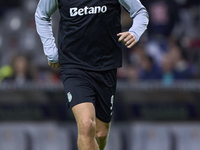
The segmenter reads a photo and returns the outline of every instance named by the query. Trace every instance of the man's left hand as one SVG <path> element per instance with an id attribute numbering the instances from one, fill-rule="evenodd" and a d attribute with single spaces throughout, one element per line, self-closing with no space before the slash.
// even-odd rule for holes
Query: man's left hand
<path id="1" fill-rule="evenodd" d="M 133 47 L 136 43 L 137 42 L 134 34 L 130 32 L 127 31 L 127 32 L 118 33 L 117 36 L 119 37 L 118 41 L 120 42 L 123 41 L 123 43 L 128 47 L 126 48 L 130 48 Z"/>

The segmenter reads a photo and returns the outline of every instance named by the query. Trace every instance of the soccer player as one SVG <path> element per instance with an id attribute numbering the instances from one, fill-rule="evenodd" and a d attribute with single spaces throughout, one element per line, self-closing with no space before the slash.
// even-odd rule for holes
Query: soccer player
<path id="1" fill-rule="evenodd" d="M 122 63 L 121 40 L 130 49 L 139 39 L 147 27 L 148 21 L 148 14 L 144 6 L 140 2 L 139 0 L 40 0 L 36 11 L 35 16 L 37 31 L 40 36 L 43 46 L 44 52 L 47 57 L 49 66 L 56 68 L 60 68 L 62 81 L 64 85 L 64 90 L 67 96 L 68 101 L 67 105 L 72 111 L 76 120 L 78 128 L 78 150 L 103 150 L 106 144 L 111 122 L 116 84 L 116 78 L 117 68 L 121 67 Z M 130 12 L 130 16 L 133 20 L 132 27 L 126 32 L 121 32 L 120 18 L 121 8 L 121 4 L 128 11 Z M 60 18 L 58 38 L 58 48 L 56 47 L 54 38 L 52 33 L 51 20 L 51 16 L 57 9 L 59 7 Z"/>

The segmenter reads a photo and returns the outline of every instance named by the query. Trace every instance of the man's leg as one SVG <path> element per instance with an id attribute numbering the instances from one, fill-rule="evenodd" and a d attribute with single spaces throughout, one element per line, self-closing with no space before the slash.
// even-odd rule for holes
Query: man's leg
<path id="1" fill-rule="evenodd" d="M 75 105 L 72 109 L 73 112 L 77 123 L 78 129 L 78 149 L 81 150 L 99 150 L 99 148 L 96 139 L 96 127 L 95 112 L 95 108 L 93 104 L 91 103 L 80 103 L 82 104 Z"/>
<path id="2" fill-rule="evenodd" d="M 96 139 L 98 143 L 99 147 L 100 150 L 103 150 L 105 148 L 107 141 L 109 133 L 110 127 L 110 123 L 107 123 L 103 122 L 96 118 Z"/>

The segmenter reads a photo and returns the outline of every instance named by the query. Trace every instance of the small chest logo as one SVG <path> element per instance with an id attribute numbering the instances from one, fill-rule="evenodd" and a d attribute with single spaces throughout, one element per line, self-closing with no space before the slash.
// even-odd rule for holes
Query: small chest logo
<path id="1" fill-rule="evenodd" d="M 97 6 L 91 7 L 85 6 L 84 8 L 80 8 L 74 7 L 75 8 L 70 8 L 70 16 L 73 17 L 78 15 L 79 16 L 87 15 L 91 14 L 95 14 L 104 13 L 107 11 L 107 6 L 103 5 L 105 6 Z"/>
<path id="2" fill-rule="evenodd" d="M 67 94 L 68 100 L 70 103 L 72 100 L 72 95 L 69 91 Z"/>

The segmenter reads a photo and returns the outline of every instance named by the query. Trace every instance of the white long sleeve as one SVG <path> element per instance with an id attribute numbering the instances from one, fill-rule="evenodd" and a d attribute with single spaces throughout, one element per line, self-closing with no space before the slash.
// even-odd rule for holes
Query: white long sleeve
<path id="1" fill-rule="evenodd" d="M 133 33 L 135 36 L 137 41 L 139 41 L 139 40 L 141 36 L 147 28 L 148 22 L 149 22 L 149 18 L 148 13 L 145 8 L 141 3 L 139 0 L 119 0 L 120 4 L 130 13 L 130 17 L 133 18 L 133 22 L 132 26 L 129 30 L 129 32 Z"/>
<path id="2" fill-rule="evenodd" d="M 58 1 L 56 0 L 40 0 L 37 7 L 35 15 L 36 27 L 38 33 L 41 39 L 43 45 L 43 49 L 45 54 L 46 55 L 49 62 L 54 63 L 58 62 L 58 50 L 55 43 L 55 39 L 53 36 L 51 18 L 52 14 L 57 10 L 58 6 Z"/>
<path id="3" fill-rule="evenodd" d="M 53 36 L 51 18 L 52 14 L 57 10 L 58 6 L 58 0 L 40 0 L 37 7 L 35 15 L 36 27 L 38 33 L 41 39 L 43 45 L 43 49 L 45 54 L 46 55 L 49 62 L 54 63 L 58 62 L 58 50 L 55 43 L 55 39 Z M 133 18 L 133 22 L 132 27 L 128 30 L 135 35 L 137 42 L 141 36 L 146 29 L 149 20 L 148 19 L 148 14 L 145 8 L 140 2 L 139 0 L 119 0 L 119 1 L 123 7 L 124 6 L 130 13 L 130 17 Z"/>

